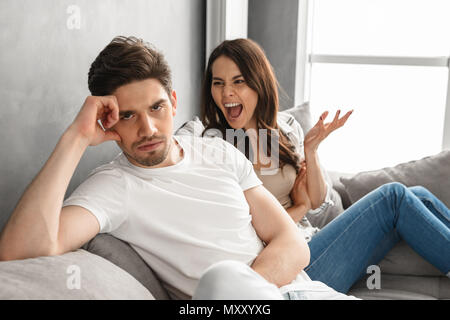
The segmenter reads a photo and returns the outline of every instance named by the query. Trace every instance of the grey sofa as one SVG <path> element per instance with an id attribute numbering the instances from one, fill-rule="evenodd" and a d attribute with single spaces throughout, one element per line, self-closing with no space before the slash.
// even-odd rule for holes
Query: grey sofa
<path id="1" fill-rule="evenodd" d="M 128 244 L 107 234 L 100 234 L 77 251 L 58 256 L 4 262 L 0 262 L 0 299 L 162 299 L 171 299 L 169 293 L 153 271 Z M 322 215 L 309 217 L 313 225 L 323 227 L 344 211 L 350 205 L 375 188 L 387 182 L 398 181 L 408 186 L 423 185 L 440 198 L 446 205 L 450 207 L 450 150 L 426 158 L 398 165 L 394 167 L 359 173 L 355 175 L 324 171 L 329 184 L 333 186 L 332 195 L 335 206 L 329 208 Z M 358 281 L 348 293 L 363 299 L 450 299 L 450 280 L 413 251 L 406 243 L 400 241 L 379 264 L 381 274 L 380 289 L 368 289 L 367 282 L 370 273 Z M 299 122 L 306 133 L 311 127 L 311 119 L 308 103 L 288 110 Z M 203 127 L 198 118 L 177 129 L 177 134 L 201 133 Z"/>
<path id="2" fill-rule="evenodd" d="M 0 262 L 0 299 L 153 299 L 162 300 L 171 298 L 164 286 L 152 270 L 128 244 L 107 234 L 100 234 L 78 250 L 58 256 Z M 381 278 L 381 289 L 368 289 L 366 282 L 370 274 L 358 281 L 348 293 L 363 299 L 450 299 L 450 280 L 418 255 L 402 241 L 380 262 Z M 349 188 L 348 180 L 356 177 L 333 172 L 327 172 L 335 192 L 339 195 L 336 207 L 347 208 L 353 201 L 348 193 Z M 313 221 L 318 225 L 325 225 L 342 212 L 328 212 L 324 220 Z M 80 279 L 78 287 L 70 284 L 77 271 Z M 439 156 L 450 161 L 450 151 Z M 410 163 L 417 168 L 420 164 Z"/>

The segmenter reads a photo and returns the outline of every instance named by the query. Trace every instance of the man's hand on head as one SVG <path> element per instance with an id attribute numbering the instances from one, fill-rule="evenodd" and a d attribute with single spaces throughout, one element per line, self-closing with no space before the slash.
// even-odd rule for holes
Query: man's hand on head
<path id="1" fill-rule="evenodd" d="M 119 120 L 119 109 L 117 100 L 115 96 L 88 96 L 73 123 L 69 128 L 69 130 L 74 130 L 84 138 L 89 145 L 93 146 L 112 140 L 120 142 L 121 140 L 120 136 L 112 128 Z"/>

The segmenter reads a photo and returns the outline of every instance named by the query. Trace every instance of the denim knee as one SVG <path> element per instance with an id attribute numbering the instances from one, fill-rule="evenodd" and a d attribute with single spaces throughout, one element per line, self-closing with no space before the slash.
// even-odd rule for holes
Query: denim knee
<path id="1" fill-rule="evenodd" d="M 407 188 L 414 193 L 416 195 L 423 195 L 425 196 L 429 194 L 430 193 L 429 190 L 422 186 L 414 186 Z"/>
<path id="2" fill-rule="evenodd" d="M 402 194 L 408 189 L 404 184 L 397 182 L 389 182 L 391 183 L 387 183 L 381 186 L 380 189 L 388 193 Z"/>

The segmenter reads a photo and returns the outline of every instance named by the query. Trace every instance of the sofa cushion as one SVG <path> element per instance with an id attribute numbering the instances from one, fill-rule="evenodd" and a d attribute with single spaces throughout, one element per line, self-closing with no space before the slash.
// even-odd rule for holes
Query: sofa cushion
<path id="1" fill-rule="evenodd" d="M 157 300 L 164 300 L 169 299 L 168 293 L 162 286 L 160 281 L 153 271 L 134 249 L 127 243 L 109 234 L 104 233 L 99 234 L 86 244 L 83 248 L 94 254 L 98 255 L 108 260 L 127 272 L 140 282 L 144 287 L 148 289 Z"/>
<path id="2" fill-rule="evenodd" d="M 354 174 L 352 173 L 346 173 L 334 171 L 327 171 L 328 175 L 330 178 L 332 182 L 333 189 L 337 191 L 341 199 L 344 210 L 350 206 L 351 205 L 351 201 L 345 188 L 340 179 L 343 177 L 350 178 L 354 176 Z"/>
<path id="3" fill-rule="evenodd" d="M 154 298 L 147 289 L 129 274 L 112 263 L 98 256 L 81 249 L 58 256 L 41 257 L 29 259 L 0 262 L 0 300 L 6 299 L 19 300 L 51 299 L 55 300 L 64 299 L 75 300 L 88 299 L 127 300 L 132 299 L 153 300 Z"/>
<path id="4" fill-rule="evenodd" d="M 406 242 L 402 240 L 398 243 L 390 250 L 379 264 L 381 272 L 389 274 L 407 275 L 428 276 L 442 276 L 443 274 L 435 267 L 423 258 L 410 247 Z"/>
<path id="5" fill-rule="evenodd" d="M 186 122 L 179 127 L 174 133 L 176 135 L 188 135 L 201 136 L 203 132 L 204 128 L 204 126 L 202 122 L 197 115 L 191 120 Z"/>
<path id="6" fill-rule="evenodd" d="M 309 103 L 306 102 L 302 104 L 282 111 L 293 116 L 297 121 L 300 125 L 305 135 L 313 126 L 312 116 L 310 111 L 310 107 Z"/>
<path id="7" fill-rule="evenodd" d="M 403 163 L 393 167 L 389 167 L 377 170 L 364 172 L 359 173 L 349 178 L 343 176 L 340 180 L 344 185 L 352 203 L 355 202 L 371 191 L 384 184 L 391 182 L 400 182 L 407 186 L 413 186 L 420 185 L 426 188 L 434 194 L 450 208 L 450 150 L 446 150 L 432 156 L 426 157 L 422 159 Z"/>
<path id="8" fill-rule="evenodd" d="M 444 276 L 423 276 L 401 275 L 385 274 L 380 266 L 381 271 L 380 284 L 380 289 L 368 289 L 367 282 L 369 275 L 365 276 L 356 283 L 353 286 L 348 293 L 362 299 L 374 300 L 383 299 L 406 300 L 419 300 L 450 299 L 450 279 Z"/>

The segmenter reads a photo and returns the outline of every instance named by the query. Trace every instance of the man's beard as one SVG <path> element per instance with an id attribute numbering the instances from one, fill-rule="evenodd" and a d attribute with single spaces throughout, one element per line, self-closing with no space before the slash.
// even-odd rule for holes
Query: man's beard
<path id="1" fill-rule="evenodd" d="M 150 151 L 144 156 L 139 156 L 136 154 L 131 154 L 123 150 L 124 154 L 129 158 L 133 159 L 137 163 L 143 166 L 150 167 L 155 166 L 163 162 L 167 157 L 170 149 L 171 143 L 168 143 L 167 138 L 164 136 L 160 137 L 155 137 L 152 139 L 145 139 L 136 143 L 132 144 L 132 150 L 142 143 L 149 142 L 153 140 L 164 140 L 162 141 L 164 148 L 161 150 Z"/>

